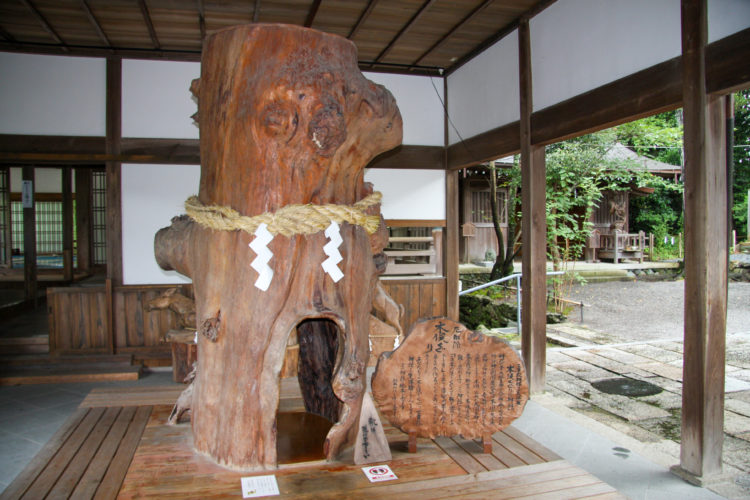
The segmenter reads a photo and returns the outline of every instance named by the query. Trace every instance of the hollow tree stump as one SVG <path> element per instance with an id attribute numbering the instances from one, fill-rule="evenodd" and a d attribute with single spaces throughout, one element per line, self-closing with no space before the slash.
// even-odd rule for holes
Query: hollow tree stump
<path id="1" fill-rule="evenodd" d="M 164 269 L 174 269 L 193 278 L 199 339 L 199 361 L 192 402 L 192 426 L 195 448 L 224 466 L 244 470 L 275 467 L 277 462 L 275 421 L 279 397 L 279 376 L 289 335 L 303 322 L 302 336 L 324 345 L 315 332 L 332 328 L 336 345 L 335 361 L 329 387 L 337 402 L 329 397 L 316 409 L 337 421 L 328 434 L 324 448 L 329 460 L 337 455 L 343 445 L 354 442 L 365 383 L 365 369 L 368 359 L 368 324 L 377 282 L 377 269 L 373 256 L 383 250 L 383 226 L 372 236 L 359 225 L 340 223 L 343 278 L 336 282 L 320 267 L 327 256 L 322 248 L 329 242 L 324 233 L 276 235 L 267 247 L 274 253 L 269 263 L 274 273 L 266 292 L 254 286 L 259 274 L 250 265 L 257 254 L 248 247 L 255 237 L 247 232 L 210 229 L 183 215 L 157 234 L 155 244 L 156 259 Z M 208 38 L 204 46 L 200 81 L 192 84 L 199 101 L 201 176 L 198 200 L 204 206 L 228 207 L 247 217 L 273 212 L 292 204 L 351 205 L 369 195 L 373 187 L 363 182 L 364 167 L 376 155 L 401 143 L 402 123 L 395 101 L 388 91 L 364 78 L 358 69 L 355 45 L 341 37 L 292 26 L 255 24 L 222 30 Z M 368 214 L 379 216 L 378 205 L 368 208 Z M 306 394 L 306 398 L 316 399 L 320 394 Z"/>

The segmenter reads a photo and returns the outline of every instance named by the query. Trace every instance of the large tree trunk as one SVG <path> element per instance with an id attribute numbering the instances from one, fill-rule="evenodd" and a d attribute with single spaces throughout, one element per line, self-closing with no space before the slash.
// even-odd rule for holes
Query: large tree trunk
<path id="1" fill-rule="evenodd" d="M 306 394 L 306 401 L 322 397 L 327 399 L 313 409 L 337 420 L 325 442 L 326 456 L 332 459 L 346 443 L 354 441 L 365 383 L 365 368 L 368 358 L 368 325 L 378 274 L 372 255 L 382 250 L 383 235 L 370 236 L 360 225 L 341 224 L 342 279 L 336 283 L 323 271 L 325 236 L 322 231 L 311 235 L 276 236 L 268 246 L 272 253 L 273 280 L 266 292 L 254 286 L 258 273 L 249 265 L 257 254 L 247 246 L 255 238 L 246 232 L 210 230 L 183 216 L 156 235 L 156 255 L 161 267 L 174 269 L 193 278 L 199 335 L 197 372 L 192 409 L 192 425 L 196 449 L 223 465 L 240 470 L 276 467 L 276 417 L 279 395 L 279 378 L 288 337 L 300 323 L 306 340 L 322 331 L 337 330 L 326 339 L 314 340 L 316 349 L 334 344 L 332 357 L 307 356 L 314 363 L 321 359 L 336 360 L 328 386 L 340 403 L 323 394 Z M 202 165 L 199 198 L 201 204 L 230 207 L 244 216 L 254 216 L 293 204 L 329 204 L 352 205 L 372 191 L 363 181 L 364 166 L 376 155 L 401 143 L 401 118 L 392 95 L 363 77 L 358 69 L 354 44 L 342 38 L 298 27 L 260 24 L 223 30 L 208 38 L 204 46 L 200 82 L 192 87 L 198 96 L 201 158 Z M 311 382 L 312 392 L 325 392 Z M 306 323 L 311 319 L 325 324 Z"/>

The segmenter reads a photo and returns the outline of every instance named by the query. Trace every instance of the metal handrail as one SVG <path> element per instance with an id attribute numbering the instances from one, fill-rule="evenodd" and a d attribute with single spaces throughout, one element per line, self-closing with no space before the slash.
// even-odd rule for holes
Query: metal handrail
<path id="1" fill-rule="evenodd" d="M 521 332 L 521 281 L 522 273 L 514 273 L 505 277 L 459 292 L 459 296 L 465 295 L 491 286 L 515 279 L 516 281 L 517 322 L 517 333 L 520 338 Z M 566 271 L 553 271 L 546 273 L 546 276 L 559 275 L 564 274 Z"/>

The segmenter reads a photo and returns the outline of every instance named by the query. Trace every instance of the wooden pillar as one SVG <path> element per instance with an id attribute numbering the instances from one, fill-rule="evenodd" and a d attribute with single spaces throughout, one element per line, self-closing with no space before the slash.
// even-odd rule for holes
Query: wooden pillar
<path id="1" fill-rule="evenodd" d="M 546 384 L 546 214 L 545 210 L 546 196 L 545 188 L 546 182 L 545 153 L 544 146 L 536 146 L 531 143 L 531 114 L 533 110 L 530 37 L 528 20 L 522 20 L 519 26 L 520 123 L 522 191 L 522 237 L 523 241 L 522 278 L 522 353 L 529 379 L 530 393 L 543 392 Z"/>
<path id="2" fill-rule="evenodd" d="M 10 195 L 11 187 L 10 167 L 0 167 L 0 181 L 2 189 L 0 192 L 0 203 L 2 203 L 2 215 L 3 219 L 2 224 L 5 233 L 2 235 L 3 253 L 3 258 L 0 265 L 6 265 L 12 268 L 12 216 Z"/>
<path id="3" fill-rule="evenodd" d="M 66 165 L 62 170 L 62 192 L 63 218 L 62 222 L 63 238 L 63 272 L 65 281 L 72 281 L 74 276 L 73 261 L 73 205 L 72 182 L 72 167 Z"/>
<path id="4" fill-rule="evenodd" d="M 444 117 L 444 140 L 445 144 L 444 159 L 446 190 L 446 220 L 445 251 L 446 301 L 446 316 L 456 322 L 459 318 L 459 300 L 458 296 L 459 274 L 459 184 L 458 171 L 447 170 L 448 133 L 447 112 Z M 447 79 L 444 78 L 444 102 L 447 110 L 448 89 L 447 84 Z"/>
<path id="5" fill-rule="evenodd" d="M 117 161 L 106 161 L 107 244 L 107 279 L 112 280 L 115 286 L 122 284 L 122 241 L 121 184 L 121 163 Z M 122 62 L 120 57 L 107 57 L 107 90 L 106 113 L 106 155 L 119 155 L 121 151 L 121 109 L 122 87 L 121 79 L 122 71 Z"/>
<path id="6" fill-rule="evenodd" d="M 114 287 L 122 284 L 122 236 L 121 187 L 121 161 L 107 161 L 105 166 L 106 170 L 106 237 L 107 241 L 106 254 L 107 263 L 106 284 L 108 351 L 114 354 L 115 346 Z M 107 58 L 106 80 L 107 84 L 106 111 L 106 155 L 119 155 L 121 151 L 121 110 L 122 88 L 122 61 L 120 57 L 112 56 Z"/>
<path id="7" fill-rule="evenodd" d="M 25 299 L 31 301 L 35 308 L 37 304 L 37 263 L 35 209 L 34 204 L 34 167 L 26 164 L 22 169 L 22 179 L 24 186 L 22 201 L 23 205 L 24 252 L 24 279 Z"/>
<path id="8" fill-rule="evenodd" d="M 727 283 L 727 206 L 725 156 L 725 119 L 724 98 L 705 94 L 705 49 L 707 37 L 707 0 L 682 0 L 682 33 L 685 175 L 685 279 L 683 386 L 680 466 L 672 469 L 691 482 L 703 484 L 720 473 L 722 465 L 724 380 Z"/>
<path id="9" fill-rule="evenodd" d="M 91 219 L 91 203 L 92 171 L 88 167 L 76 168 L 75 182 L 76 202 L 76 209 L 75 213 L 77 234 L 76 233 L 77 247 L 77 270 L 86 272 L 91 269 L 92 256 Z"/>

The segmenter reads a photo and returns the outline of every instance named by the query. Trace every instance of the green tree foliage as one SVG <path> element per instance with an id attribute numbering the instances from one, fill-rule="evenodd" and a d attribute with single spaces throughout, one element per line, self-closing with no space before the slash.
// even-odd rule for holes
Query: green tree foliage
<path id="1" fill-rule="evenodd" d="M 747 234 L 748 190 L 750 190 L 750 89 L 735 93 L 734 162 L 734 182 L 733 186 L 734 202 L 732 213 L 734 226 L 739 236 L 750 240 L 750 235 Z"/>
<path id="2" fill-rule="evenodd" d="M 618 141 L 629 147 L 638 154 L 669 164 L 677 166 L 682 165 L 682 149 L 683 127 L 681 121 L 681 110 L 662 113 L 624 124 L 620 125 L 614 130 Z"/>

